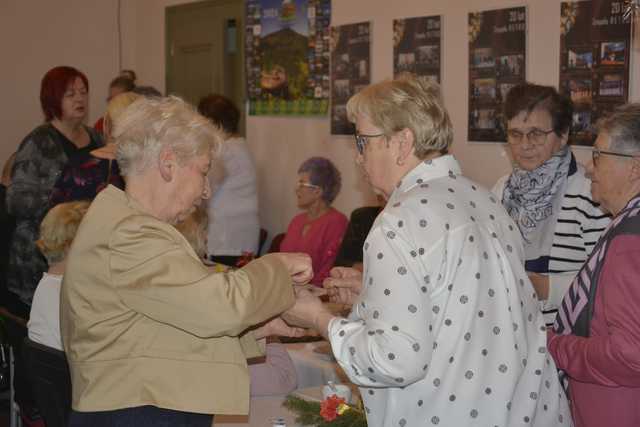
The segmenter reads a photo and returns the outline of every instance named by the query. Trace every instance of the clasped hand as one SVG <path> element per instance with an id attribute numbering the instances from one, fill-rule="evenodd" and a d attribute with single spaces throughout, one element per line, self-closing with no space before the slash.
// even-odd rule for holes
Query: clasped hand
<path id="1" fill-rule="evenodd" d="M 353 305 L 360 293 L 362 288 L 362 274 L 360 271 L 353 268 L 343 267 L 335 267 L 330 272 L 330 276 L 323 281 L 323 286 L 327 291 L 331 302 Z"/>

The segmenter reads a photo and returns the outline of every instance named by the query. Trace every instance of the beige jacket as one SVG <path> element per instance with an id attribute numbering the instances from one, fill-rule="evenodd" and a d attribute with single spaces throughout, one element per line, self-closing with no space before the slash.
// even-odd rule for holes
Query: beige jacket
<path id="1" fill-rule="evenodd" d="M 61 292 L 61 328 L 64 346 L 70 365 L 73 397 L 72 406 L 77 411 L 100 411 L 147 405 L 189 412 L 213 414 L 247 414 L 249 406 L 249 377 L 245 359 L 261 353 L 251 333 L 238 337 L 249 327 L 278 314 L 290 307 L 294 301 L 290 277 L 284 265 L 274 256 L 265 256 L 234 272 L 210 274 L 188 243 L 174 227 L 142 212 L 138 204 L 121 191 L 111 186 L 98 195 L 81 224 L 69 254 Z"/>

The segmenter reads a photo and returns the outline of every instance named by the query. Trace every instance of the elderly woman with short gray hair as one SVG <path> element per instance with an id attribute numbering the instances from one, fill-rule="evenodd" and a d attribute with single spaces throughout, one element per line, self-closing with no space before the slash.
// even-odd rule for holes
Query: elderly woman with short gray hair
<path id="1" fill-rule="evenodd" d="M 549 332 L 548 348 L 558 367 L 566 373 L 569 379 L 569 389 L 575 423 L 580 427 L 593 427 L 611 424 L 622 427 L 634 427 L 640 425 L 640 325 L 640 282 L 640 103 L 619 106 L 596 123 L 598 135 L 593 147 L 592 162 L 588 169 L 591 180 L 591 194 L 604 210 L 614 215 L 612 221 L 600 238 L 564 296 L 553 330 Z"/>
<path id="2" fill-rule="evenodd" d="M 464 176 L 456 159 L 447 153 L 453 140 L 453 129 L 437 85 L 425 79 L 408 77 L 369 86 L 350 99 L 346 109 L 356 128 L 357 162 L 363 166 L 374 189 L 389 198 L 384 210 L 379 214 L 364 244 L 364 275 L 344 267 L 335 268 L 324 287 L 340 290 L 360 277 L 349 318 L 334 317 L 309 291 L 299 292 L 297 305 L 287 314 L 287 320 L 300 326 L 313 327 L 330 340 L 335 357 L 352 382 L 359 385 L 369 426 L 513 426 L 518 425 L 541 426 L 571 425 L 569 409 L 550 357 L 546 353 L 545 327 L 536 297 L 523 266 L 523 251 L 519 231 L 498 200 L 485 189 Z"/>
<path id="3" fill-rule="evenodd" d="M 340 173 L 331 161 L 322 157 L 313 157 L 308 159 L 299 167 L 295 193 L 297 198 L 297 206 L 305 211 L 293 218 L 288 227 L 285 237 L 281 243 L 280 250 L 284 252 L 301 252 L 309 254 L 312 258 L 314 275 L 311 283 L 320 287 L 332 268 L 348 224 L 346 216 L 331 206 L 341 187 L 341 177 Z"/>
<path id="4" fill-rule="evenodd" d="M 249 376 L 245 360 L 262 352 L 255 340 L 272 334 L 299 334 L 300 330 L 288 327 L 278 317 L 255 329 L 250 328 L 276 316 L 295 303 L 291 283 L 304 283 L 311 278 L 310 258 L 303 254 L 276 254 L 263 257 L 236 271 L 222 274 L 210 272 L 174 225 L 183 220 L 210 194 L 207 176 L 221 140 L 220 132 L 186 103 L 176 98 L 141 99 L 132 104 L 116 122 L 113 133 L 117 147 L 117 158 L 127 184 L 124 192 L 111 185 L 99 194 L 86 214 L 69 254 L 61 294 L 61 330 L 71 372 L 73 400 L 70 426 L 211 426 L 212 414 L 241 414 L 249 412 Z"/>

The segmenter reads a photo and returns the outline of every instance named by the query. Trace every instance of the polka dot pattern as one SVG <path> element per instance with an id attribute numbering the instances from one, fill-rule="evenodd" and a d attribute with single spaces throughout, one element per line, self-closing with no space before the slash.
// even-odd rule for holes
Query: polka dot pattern
<path id="1" fill-rule="evenodd" d="M 519 231 L 509 227 L 511 221 L 496 198 L 461 175 L 458 166 L 450 155 L 421 164 L 403 178 L 374 225 L 364 247 L 365 287 L 349 319 L 332 322 L 329 333 L 335 355 L 352 380 L 364 385 L 362 395 L 370 427 L 381 427 L 382 420 L 390 420 L 389 425 L 409 427 L 428 425 L 482 425 L 503 427 L 506 418 L 520 425 L 558 425 L 561 415 L 565 423 L 570 418 L 565 399 L 558 401 L 559 385 L 556 378 L 554 365 L 546 360 L 545 331 L 540 329 L 537 306 L 519 259 Z M 382 414 L 383 408 L 394 408 L 392 414 Z"/>

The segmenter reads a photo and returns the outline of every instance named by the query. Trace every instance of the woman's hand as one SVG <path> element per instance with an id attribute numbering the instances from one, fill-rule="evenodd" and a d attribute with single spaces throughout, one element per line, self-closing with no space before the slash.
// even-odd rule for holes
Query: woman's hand
<path id="1" fill-rule="evenodd" d="M 274 336 L 300 337 L 308 335 L 304 328 L 289 326 L 281 317 L 275 317 L 258 328 L 254 330 L 254 334 L 257 340 L 265 337 Z"/>
<path id="2" fill-rule="evenodd" d="M 330 302 L 352 305 L 359 295 L 362 288 L 362 273 L 357 269 L 345 267 L 335 267 L 330 272 L 330 277 L 324 280 L 323 287 L 328 291 Z"/>
<path id="3" fill-rule="evenodd" d="M 296 301 L 293 307 L 283 313 L 282 316 L 288 324 L 304 328 L 313 328 L 324 337 L 327 337 L 329 321 L 334 317 L 321 302 L 319 298 L 315 296 L 307 289 L 296 289 Z"/>
<path id="4" fill-rule="evenodd" d="M 278 253 L 274 255 L 277 255 L 287 268 L 294 284 L 304 284 L 309 282 L 313 277 L 313 270 L 311 257 L 307 254 L 303 253 Z"/>

